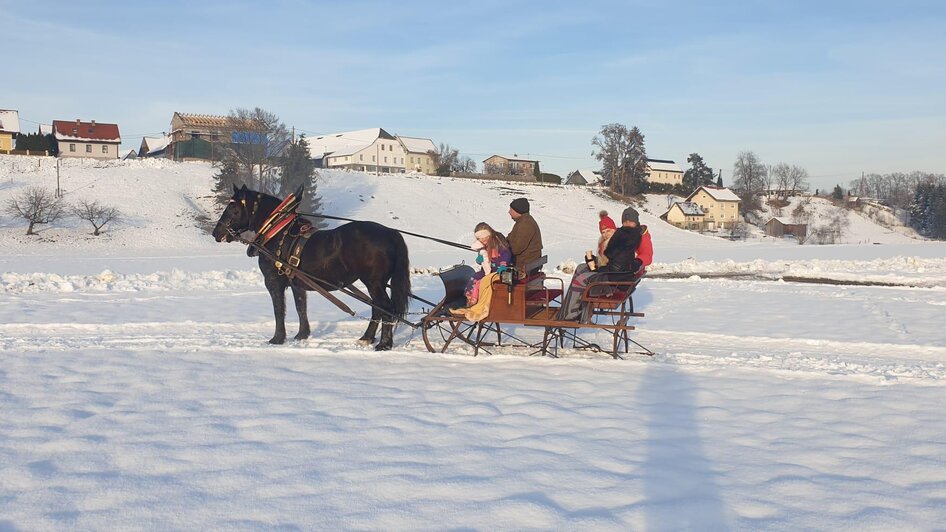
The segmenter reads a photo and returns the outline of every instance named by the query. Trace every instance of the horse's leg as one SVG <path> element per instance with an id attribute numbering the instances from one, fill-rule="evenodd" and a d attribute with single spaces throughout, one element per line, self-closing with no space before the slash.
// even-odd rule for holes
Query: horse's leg
<path id="1" fill-rule="evenodd" d="M 264 283 L 272 298 L 275 320 L 275 330 L 274 335 L 269 341 L 269 343 L 276 344 L 283 344 L 286 336 L 285 321 L 286 308 L 285 303 L 285 292 L 288 283 L 285 277 L 277 274 L 274 270 L 268 272 L 264 272 Z"/>
<path id="2" fill-rule="evenodd" d="M 387 293 L 385 286 L 386 282 L 373 282 L 371 283 L 366 283 L 373 304 L 383 310 L 372 311 L 373 319 L 376 314 L 382 322 L 381 335 L 381 339 L 374 349 L 379 351 L 390 350 L 393 346 L 393 331 L 394 319 L 392 315 L 394 312 L 394 306 L 392 301 Z M 372 323 L 376 327 L 377 322 Z"/>
<path id="3" fill-rule="evenodd" d="M 302 340 L 307 339 L 310 335 L 310 325 L 307 316 L 307 294 L 305 288 L 297 285 L 297 283 L 290 284 L 299 320 L 299 330 L 294 340 Z"/>
<path id="4" fill-rule="evenodd" d="M 379 310 L 373 307 L 372 308 L 371 319 L 364 334 L 358 341 L 365 345 L 369 345 L 373 344 L 376 338 L 376 335 L 378 324 L 381 319 L 381 314 Z M 372 294 L 372 301 L 374 298 Z"/>

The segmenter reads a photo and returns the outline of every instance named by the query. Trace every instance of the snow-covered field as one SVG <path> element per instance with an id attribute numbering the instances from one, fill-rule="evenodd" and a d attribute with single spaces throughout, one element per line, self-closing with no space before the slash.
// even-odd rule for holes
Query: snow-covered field
<path id="1" fill-rule="evenodd" d="M 310 301 L 313 338 L 276 347 L 265 343 L 272 333 L 271 305 L 254 264 L 239 244 L 218 244 L 194 226 L 195 213 L 213 217 L 208 166 L 151 161 L 69 163 L 61 171 L 67 200 L 84 197 L 116 205 L 128 218 L 97 239 L 75 221 L 43 229 L 39 237 L 26 238 L 22 222 L 0 218 L 0 432 L 0 530 L 101 529 L 773 529 L 929 530 L 946 523 L 946 331 L 946 244 L 913 240 L 865 224 L 872 245 L 800 246 L 770 239 L 737 242 L 681 231 L 643 214 L 654 235 L 656 264 L 634 299 L 645 314 L 635 338 L 659 355 L 618 361 L 573 352 L 560 359 L 529 358 L 515 352 L 474 358 L 463 349 L 444 355 L 426 353 L 420 335 L 400 326 L 392 352 L 378 353 L 357 345 L 368 311 L 350 319 L 314 296 Z M 467 243 L 478 220 L 508 231 L 507 205 L 517 195 L 529 196 L 553 267 L 577 259 L 594 244 L 598 209 L 618 215 L 623 207 L 583 189 L 420 177 L 326 172 L 320 188 L 328 212 Z M 55 186 L 54 160 L 0 156 L 0 203 L 28 185 Z M 459 250 L 409 238 L 413 267 L 436 268 L 472 258 Z M 840 286 L 784 282 L 784 276 L 888 283 L 895 286 Z M 437 300 L 439 279 L 419 273 L 412 278 L 415 294 Z"/>

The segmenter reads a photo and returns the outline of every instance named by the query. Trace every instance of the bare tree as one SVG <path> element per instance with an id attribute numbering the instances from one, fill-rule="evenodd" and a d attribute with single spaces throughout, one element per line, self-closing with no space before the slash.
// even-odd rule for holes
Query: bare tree
<path id="1" fill-rule="evenodd" d="M 592 140 L 592 145 L 598 148 L 591 153 L 598 160 L 602 162 L 602 173 L 613 192 L 625 195 L 637 194 L 642 190 L 645 180 L 647 164 L 646 151 L 644 144 L 644 136 L 636 126 L 629 130 L 626 126 L 616 123 L 603 125 L 598 134 Z"/>
<path id="2" fill-rule="evenodd" d="M 761 208 L 758 195 L 764 189 L 765 177 L 768 172 L 765 166 L 753 151 L 743 151 L 738 154 L 734 165 L 733 190 L 741 198 L 740 207 L 746 213 L 755 211 Z"/>
<path id="3" fill-rule="evenodd" d="M 117 208 L 101 204 L 96 200 L 93 201 L 83 200 L 76 205 L 72 207 L 72 214 L 78 218 L 87 221 L 93 226 L 94 230 L 93 235 L 98 236 L 101 234 L 101 230 L 107 223 L 118 221 L 121 217 L 121 213 Z"/>
<path id="4" fill-rule="evenodd" d="M 56 198 L 53 192 L 46 188 L 38 187 L 29 187 L 21 194 L 8 200 L 4 211 L 12 216 L 26 219 L 29 223 L 26 235 L 34 235 L 34 226 L 38 224 L 46 224 L 54 222 L 62 217 L 65 213 L 65 206 L 61 198 Z"/>
<path id="5" fill-rule="evenodd" d="M 448 144 L 441 143 L 436 151 L 429 151 L 428 155 L 432 157 L 436 171 L 436 175 L 441 176 L 450 176 L 452 171 L 456 171 L 458 164 L 459 154 L 459 150 L 453 148 Z"/>
<path id="6" fill-rule="evenodd" d="M 288 130 L 275 114 L 257 107 L 251 110 L 242 108 L 231 110 L 228 118 L 229 128 L 232 133 L 232 142 L 227 149 L 226 158 L 232 159 L 251 180 L 256 180 L 258 190 L 278 194 L 277 171 L 282 157 L 287 149 L 291 139 Z"/>
<path id="7" fill-rule="evenodd" d="M 471 174 L 476 173 L 477 169 L 477 165 L 475 161 L 471 158 L 467 156 L 460 156 L 456 161 L 454 167 L 454 171 L 458 173 Z"/>
<path id="8" fill-rule="evenodd" d="M 793 196 L 798 192 L 808 190 L 808 174 L 805 169 L 796 165 L 790 165 L 786 163 L 778 163 L 771 168 L 771 181 L 775 184 L 778 195 L 787 197 Z"/>
<path id="9" fill-rule="evenodd" d="M 597 148 L 591 154 L 602 163 L 602 175 L 614 191 L 615 183 L 621 180 L 620 174 L 624 155 L 626 151 L 628 129 L 623 124 L 611 123 L 602 126 L 599 132 L 592 140 L 592 145 Z"/>

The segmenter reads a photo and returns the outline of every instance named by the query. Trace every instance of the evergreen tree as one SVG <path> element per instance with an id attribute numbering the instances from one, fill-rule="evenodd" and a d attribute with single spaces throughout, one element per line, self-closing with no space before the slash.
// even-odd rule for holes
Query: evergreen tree
<path id="1" fill-rule="evenodd" d="M 715 182 L 713 169 L 705 165 L 703 158 L 698 153 L 693 153 L 688 156 L 687 161 L 692 166 L 684 173 L 683 182 L 684 191 L 687 195 L 703 185 L 711 185 Z"/>
<path id="2" fill-rule="evenodd" d="M 304 134 L 297 141 L 290 144 L 280 166 L 280 197 L 284 197 L 297 190 L 302 185 L 304 189 L 304 195 L 299 211 L 313 213 L 321 213 L 322 207 L 322 199 L 317 193 L 317 181 L 318 175 L 315 170 L 315 164 L 310 156 L 308 142 Z M 317 229 L 326 225 L 323 219 L 315 217 L 307 216 Z"/>
<path id="3" fill-rule="evenodd" d="M 627 153 L 625 160 L 626 168 L 624 172 L 625 188 L 622 193 L 626 195 L 634 195 L 642 193 L 646 191 L 647 165 L 647 158 L 644 140 L 644 134 L 635 126 L 628 132 L 627 149 Z"/>
<path id="4" fill-rule="evenodd" d="M 213 191 L 216 195 L 218 203 L 226 203 L 233 194 L 233 186 L 239 187 L 248 183 L 246 177 L 242 172 L 240 164 L 234 158 L 226 157 L 222 160 L 218 173 L 213 176 L 215 182 Z"/>
<path id="5" fill-rule="evenodd" d="M 723 186 L 722 173 L 720 170 L 720 173 L 717 179 L 716 184 L 717 187 L 722 188 Z"/>
<path id="6" fill-rule="evenodd" d="M 22 134 L 17 135 L 15 149 L 21 151 L 29 150 L 32 152 L 47 152 L 50 150 L 49 145 L 49 141 L 46 135 L 43 135 L 37 132 L 38 133 Z"/>
<path id="7" fill-rule="evenodd" d="M 836 185 L 833 190 L 833 191 L 831 195 L 832 199 L 839 201 L 843 199 L 844 195 L 843 189 L 839 186 L 841 185 Z"/>

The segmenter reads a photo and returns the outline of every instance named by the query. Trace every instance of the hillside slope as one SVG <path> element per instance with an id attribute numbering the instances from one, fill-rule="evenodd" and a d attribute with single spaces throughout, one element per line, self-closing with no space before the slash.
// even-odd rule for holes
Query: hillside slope
<path id="1" fill-rule="evenodd" d="M 50 226 L 39 226 L 40 236 L 25 237 L 26 222 L 4 215 L 0 216 L 0 243 L 10 256 L 83 256 L 173 258 L 202 256 L 214 261 L 227 256 L 233 266 L 247 264 L 240 244 L 218 244 L 197 226 L 197 215 L 215 220 L 220 210 L 211 197 L 213 168 L 207 163 L 181 163 L 150 159 L 122 161 L 61 160 L 61 181 L 66 201 L 97 200 L 120 209 L 126 216 L 99 237 L 91 236 L 89 223 L 67 218 Z M 530 199 L 533 214 L 541 227 L 550 269 L 568 261 L 578 260 L 597 243 L 597 211 L 606 208 L 617 221 L 625 205 L 604 197 L 587 187 L 557 186 L 410 175 L 373 175 L 357 172 L 322 170 L 318 192 L 324 198 L 325 214 L 375 221 L 392 227 L 462 243 L 471 243 L 473 226 L 483 220 L 504 233 L 512 227 L 507 208 L 512 199 L 522 196 Z M 641 219 L 653 234 L 656 263 L 676 263 L 681 261 L 830 260 L 889 258 L 903 256 L 940 257 L 940 246 L 895 234 L 858 215 L 856 241 L 887 242 L 885 246 L 864 245 L 800 246 L 787 239 L 756 239 L 745 242 L 733 242 L 676 228 L 660 220 L 651 207 L 642 210 Z M 30 186 L 56 187 L 56 160 L 51 158 L 0 156 L 0 205 Z M 472 259 L 472 253 L 413 237 L 406 237 L 411 253 L 411 264 L 418 268 L 436 268 Z M 168 268 L 186 268 L 182 261 L 169 261 Z"/>

